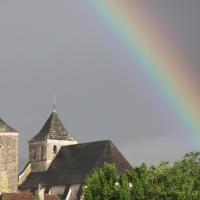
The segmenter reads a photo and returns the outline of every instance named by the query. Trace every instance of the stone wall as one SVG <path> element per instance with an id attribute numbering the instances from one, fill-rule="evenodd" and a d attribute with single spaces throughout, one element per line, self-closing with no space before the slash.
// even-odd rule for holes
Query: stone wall
<path id="1" fill-rule="evenodd" d="M 79 184 L 74 184 L 73 186 L 72 184 L 69 190 L 68 194 L 66 198 L 66 200 L 76 200 L 80 199 L 78 195 L 79 191 L 81 187 L 81 185 Z"/>
<path id="2" fill-rule="evenodd" d="M 56 140 L 48 139 L 47 142 L 47 166 L 49 167 L 51 163 L 59 151 L 62 146 L 64 146 L 73 145 L 79 143 L 76 141 L 60 140 Z"/>
<path id="3" fill-rule="evenodd" d="M 33 172 L 37 172 L 46 171 L 47 167 L 47 162 L 46 151 L 47 153 L 46 147 L 47 149 L 46 141 L 36 141 L 38 142 L 29 143 L 29 160 L 31 163 L 31 171 Z"/>
<path id="4" fill-rule="evenodd" d="M 29 160 L 32 161 L 42 161 L 47 159 L 46 154 L 46 141 L 39 141 L 35 142 L 29 143 Z"/>
<path id="5" fill-rule="evenodd" d="M 32 142 L 29 143 L 29 160 L 31 163 L 31 171 L 33 172 L 37 172 L 46 171 L 57 154 L 62 146 L 77 144 L 77 141 L 60 140 L 56 140 L 48 139 L 46 141 L 42 141 Z"/>
<path id="6" fill-rule="evenodd" d="M 64 195 L 63 194 L 65 190 L 65 187 L 67 186 L 63 186 L 61 185 L 59 186 L 52 186 L 49 191 L 49 194 L 52 195 L 56 196 L 60 195 Z"/>
<path id="7" fill-rule="evenodd" d="M 19 149 L 19 137 L 18 133 L 0 133 L 0 193 L 5 192 L 16 192 L 18 189 L 18 173 L 19 155 L 18 153 Z"/>

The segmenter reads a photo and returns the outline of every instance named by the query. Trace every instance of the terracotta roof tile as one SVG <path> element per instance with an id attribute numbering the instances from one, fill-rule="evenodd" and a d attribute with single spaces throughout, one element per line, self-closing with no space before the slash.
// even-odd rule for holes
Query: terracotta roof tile
<path id="1" fill-rule="evenodd" d="M 33 194 L 31 193 L 3 193 L 1 198 L 0 199 L 2 198 L 2 200 L 6 199 L 7 200 L 33 200 Z"/>
<path id="2" fill-rule="evenodd" d="M 50 195 L 45 194 L 45 198 L 43 199 L 48 200 L 58 200 L 60 199 L 56 196 Z"/>

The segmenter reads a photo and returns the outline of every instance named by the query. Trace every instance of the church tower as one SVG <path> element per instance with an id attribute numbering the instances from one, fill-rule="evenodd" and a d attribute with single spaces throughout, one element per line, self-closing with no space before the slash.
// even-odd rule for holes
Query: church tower
<path id="1" fill-rule="evenodd" d="M 4 121 L 0 119 L 0 194 L 4 192 L 17 192 L 18 188 L 18 174 L 19 154 L 19 133 L 15 130 L 6 124 Z"/>
<path id="2" fill-rule="evenodd" d="M 57 114 L 54 110 L 38 134 L 32 138 L 29 142 L 29 160 L 31 164 L 31 171 L 34 172 L 39 172 L 46 171 L 55 157 L 62 146 L 77 144 L 77 140 L 73 138 L 63 125 Z"/>

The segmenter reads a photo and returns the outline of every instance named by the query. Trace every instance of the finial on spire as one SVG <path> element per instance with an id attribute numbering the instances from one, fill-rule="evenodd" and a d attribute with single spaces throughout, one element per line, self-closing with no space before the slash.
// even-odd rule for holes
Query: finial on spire
<path id="1" fill-rule="evenodd" d="M 54 114 L 56 111 L 56 96 L 54 95 L 53 110 Z"/>

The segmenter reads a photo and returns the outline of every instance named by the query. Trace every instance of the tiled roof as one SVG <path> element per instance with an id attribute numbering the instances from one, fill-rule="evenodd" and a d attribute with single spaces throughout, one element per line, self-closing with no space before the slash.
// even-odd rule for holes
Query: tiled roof
<path id="1" fill-rule="evenodd" d="M 1 198 L 0 196 L 0 199 L 5 200 L 33 200 L 33 194 L 31 193 L 3 193 Z"/>
<path id="2" fill-rule="evenodd" d="M 24 189 L 34 187 L 38 187 L 39 183 L 41 183 L 46 186 L 61 185 L 82 184 L 85 180 L 88 175 L 91 174 L 94 169 L 98 168 L 103 167 L 104 163 L 114 163 L 119 174 L 121 174 L 127 170 L 133 169 L 131 166 L 116 147 L 111 141 L 98 141 L 96 142 L 85 143 L 61 147 L 59 152 L 47 171 L 42 173 L 30 173 L 27 179 L 19 188 Z"/>
<path id="3" fill-rule="evenodd" d="M 17 132 L 17 131 L 8 125 L 1 119 L 0 120 L 0 133 L 8 133 Z"/>
<path id="4" fill-rule="evenodd" d="M 56 196 L 45 194 L 45 198 L 43 199 L 48 200 L 58 200 L 60 199 Z"/>
<path id="5" fill-rule="evenodd" d="M 75 140 L 71 135 L 65 128 L 58 116 L 56 112 L 53 112 L 49 117 L 48 119 L 38 134 L 32 138 L 29 142 L 41 141 L 44 140 L 48 139 L 63 140 L 75 141 Z"/>
<path id="6" fill-rule="evenodd" d="M 35 199 L 32 193 L 24 193 L 18 192 L 20 193 L 3 193 L 1 197 L 0 195 L 0 200 L 33 200 Z M 44 196 L 44 200 L 59 200 L 59 198 L 55 196 L 46 194 Z"/>

